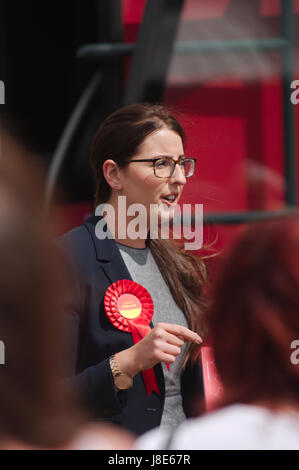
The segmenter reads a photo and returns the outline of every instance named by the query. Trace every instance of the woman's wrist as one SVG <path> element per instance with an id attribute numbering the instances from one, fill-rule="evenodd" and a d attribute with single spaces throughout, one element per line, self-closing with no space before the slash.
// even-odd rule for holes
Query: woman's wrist
<path id="1" fill-rule="evenodd" d="M 132 378 L 140 372 L 136 358 L 134 346 L 132 347 L 127 349 L 119 352 L 114 355 L 116 356 L 119 366 L 119 370 L 120 368 L 121 372 L 126 373 Z"/>

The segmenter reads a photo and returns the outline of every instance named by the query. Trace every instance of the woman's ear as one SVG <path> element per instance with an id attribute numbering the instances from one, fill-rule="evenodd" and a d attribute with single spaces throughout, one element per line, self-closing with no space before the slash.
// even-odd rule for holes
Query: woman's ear
<path id="1" fill-rule="evenodd" d="M 120 190 L 122 189 L 122 185 L 119 173 L 119 167 L 113 160 L 109 159 L 103 163 L 103 174 L 107 182 L 111 188 L 112 189 L 116 190 Z"/>

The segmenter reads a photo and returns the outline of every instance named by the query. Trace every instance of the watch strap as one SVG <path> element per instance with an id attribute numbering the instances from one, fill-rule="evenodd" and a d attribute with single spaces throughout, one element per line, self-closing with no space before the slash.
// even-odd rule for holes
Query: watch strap
<path id="1" fill-rule="evenodd" d="M 115 354 L 111 356 L 110 356 L 109 360 L 110 366 L 112 373 L 113 377 L 117 377 L 118 375 L 122 374 L 122 373 L 119 368 Z"/>
<path id="2" fill-rule="evenodd" d="M 115 354 L 113 354 L 109 359 L 110 366 L 112 373 L 113 377 L 117 377 L 120 375 L 125 375 L 132 379 L 132 377 L 126 372 L 122 372 L 119 367 L 117 359 Z"/>

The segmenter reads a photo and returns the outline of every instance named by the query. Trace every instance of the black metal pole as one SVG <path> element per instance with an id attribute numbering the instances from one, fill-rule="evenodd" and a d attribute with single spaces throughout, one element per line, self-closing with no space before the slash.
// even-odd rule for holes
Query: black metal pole
<path id="1" fill-rule="evenodd" d="M 146 6 L 143 22 L 140 26 L 138 37 L 135 50 L 132 61 L 131 69 L 123 103 L 125 105 L 140 101 L 158 101 L 162 99 L 169 63 L 173 49 L 177 27 L 179 23 L 180 14 L 185 0 L 148 0 Z"/>

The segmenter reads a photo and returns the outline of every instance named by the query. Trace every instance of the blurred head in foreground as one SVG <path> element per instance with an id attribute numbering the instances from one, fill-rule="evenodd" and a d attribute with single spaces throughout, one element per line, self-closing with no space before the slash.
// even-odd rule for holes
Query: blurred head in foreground
<path id="1" fill-rule="evenodd" d="M 61 447 L 71 440 L 82 420 L 81 415 L 77 411 L 74 400 L 61 378 L 64 376 L 62 356 L 63 346 L 63 331 L 61 319 L 55 306 L 55 300 L 63 286 L 63 277 L 58 262 L 57 254 L 48 238 L 42 219 L 41 204 L 43 194 L 40 178 L 26 160 L 13 158 L 11 154 L 9 159 L 1 158 L 0 163 L 0 338 L 5 353 L 4 364 L 0 364 L 0 447 L 10 446 L 14 441 L 33 446 L 50 447 Z"/>
<path id="2" fill-rule="evenodd" d="M 224 389 L 223 398 L 220 405 L 235 403 L 261 404 L 270 408 L 299 407 L 299 366 L 291 362 L 291 344 L 295 339 L 299 340 L 299 216 L 296 215 L 256 224 L 243 233 L 222 262 L 214 288 L 213 295 L 214 301 L 208 317 L 209 328 L 212 339 L 216 364 Z"/>
<path id="3" fill-rule="evenodd" d="M 68 349 L 69 339 L 67 321 L 61 310 L 61 298 L 68 286 L 65 264 L 52 239 L 57 227 L 45 221 L 44 200 L 45 188 L 43 176 L 36 161 L 22 143 L 1 129 L 0 182 L 0 449 L 56 448 L 63 449 L 127 449 L 132 447 L 134 436 L 113 426 L 88 423 L 88 415 L 80 403 L 75 390 L 65 378 L 68 374 Z"/>

